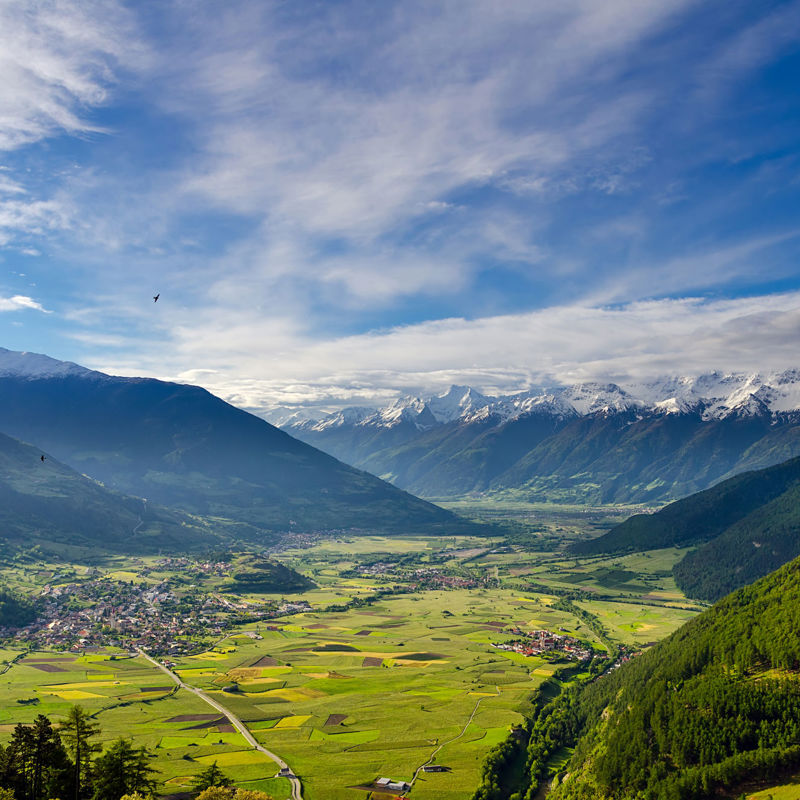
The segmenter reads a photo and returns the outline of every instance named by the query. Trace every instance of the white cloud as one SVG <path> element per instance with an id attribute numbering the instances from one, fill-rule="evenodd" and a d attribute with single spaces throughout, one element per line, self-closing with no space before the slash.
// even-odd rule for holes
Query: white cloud
<path id="1" fill-rule="evenodd" d="M 96 131 L 97 127 L 87 119 L 85 111 L 106 101 L 108 87 L 112 80 L 112 69 L 123 54 L 129 59 L 136 51 L 136 42 L 130 35 L 129 17 L 117 3 L 103 1 L 45 0 L 35 3 L 12 0 L 0 4 L 0 84 L 0 150 L 10 150 L 51 135 L 55 132 L 86 133 Z"/>
<path id="2" fill-rule="evenodd" d="M 27 309 L 36 310 L 45 313 L 52 313 L 44 308 L 41 304 L 30 297 L 23 295 L 15 295 L 11 297 L 0 297 L 0 312 L 15 311 Z"/>
<path id="3" fill-rule="evenodd" d="M 551 213 L 545 206 L 524 215 L 500 206 L 490 209 L 465 207 L 452 195 L 492 185 L 504 190 L 536 187 L 550 198 L 566 191 L 622 192 L 648 156 L 626 141 L 658 97 L 658 86 L 629 89 L 615 80 L 628 69 L 629 52 L 691 5 L 691 0 L 644 4 L 621 0 L 603 3 L 575 0 L 557 5 L 492 2 L 395 5 L 368 21 L 347 4 L 320 8 L 318 17 L 296 17 L 277 6 L 233 3 L 213 16 L 201 13 L 183 21 L 185 34 L 153 66 L 153 80 L 162 108 L 189 123 L 194 147 L 173 186 L 158 185 L 157 191 L 183 204 L 251 216 L 261 223 L 224 258 L 226 276 L 248 286 L 259 280 L 268 290 L 293 281 L 296 298 L 320 280 L 350 307 L 402 300 L 414 292 L 454 294 L 471 283 L 479 258 L 520 260 L 544 272 L 549 268 L 536 237 Z M 414 229 L 426 215 L 436 227 L 424 235 Z M 287 261 L 266 255 L 275 249 L 292 252 Z M 324 251 L 332 242 L 341 259 L 328 258 Z M 238 258 L 244 248 L 254 253 L 248 260 Z M 512 227 L 514 247 L 505 248 Z"/>
<path id="4" fill-rule="evenodd" d="M 72 220 L 72 210 L 67 207 L 62 198 L 46 200 L 0 200 L 0 244 L 7 244 L 20 234 L 29 235 L 41 235 L 54 230 L 64 230 L 70 227 Z M 37 254 L 36 249 L 28 248 L 29 254 Z"/>
<path id="5" fill-rule="evenodd" d="M 588 380 L 622 380 L 668 374 L 697 374 L 715 369 L 760 371 L 800 365 L 795 344 L 800 336 L 800 292 L 712 301 L 696 298 L 639 302 L 613 307 L 563 306 L 532 312 L 471 320 L 452 318 L 352 336 L 314 341 L 290 320 L 266 319 L 255 314 L 240 317 L 234 325 L 226 314 L 203 313 L 201 324 L 191 323 L 188 312 L 177 322 L 156 357 L 140 354 L 124 361 L 95 359 L 88 365 L 120 374 L 143 374 L 196 383 L 241 406 L 260 411 L 278 406 L 336 406 L 383 403 L 399 394 L 440 391 L 453 383 L 468 384 L 486 392 L 509 392 L 544 383 L 569 383 Z"/>

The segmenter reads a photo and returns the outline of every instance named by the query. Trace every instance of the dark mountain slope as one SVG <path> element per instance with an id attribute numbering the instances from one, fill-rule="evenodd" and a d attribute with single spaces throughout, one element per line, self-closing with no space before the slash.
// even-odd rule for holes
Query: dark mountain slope
<path id="1" fill-rule="evenodd" d="M 216 544 L 218 539 L 207 530 L 184 515 L 111 491 L 60 463 L 48 454 L 42 462 L 42 451 L 0 433 L 0 537 L 12 543 L 29 544 L 42 541 L 114 551 L 137 552 L 165 549 L 188 549 Z"/>
<path id="2" fill-rule="evenodd" d="M 745 470 L 764 468 L 800 454 L 800 398 L 794 388 L 800 381 L 800 372 L 792 371 L 763 380 L 759 377 L 709 375 L 695 380 L 663 380 L 626 391 L 615 385 L 587 384 L 492 398 L 455 386 L 444 395 L 427 398 L 404 398 L 381 410 L 354 408 L 336 412 L 319 421 L 284 418 L 285 430 L 304 441 L 424 497 L 457 497 L 476 493 L 514 500 L 603 503 L 664 503 L 703 489 Z"/>
<path id="3" fill-rule="evenodd" d="M 717 537 L 732 525 L 779 496 L 800 481 L 800 457 L 763 470 L 744 473 L 724 481 L 711 488 L 670 504 L 653 515 L 635 515 L 598 538 L 575 545 L 571 550 L 584 555 L 691 545 L 709 541 Z"/>
<path id="4" fill-rule="evenodd" d="M 497 477 L 488 488 L 498 493 L 510 487 L 531 499 L 578 500 L 595 503 L 660 502 L 703 489 L 731 473 L 747 468 L 746 452 L 769 434 L 773 434 L 772 449 L 780 445 L 780 437 L 774 435 L 769 417 L 730 417 L 719 420 L 704 420 L 700 414 L 643 414 L 633 411 L 600 413 L 575 419 L 536 446 L 508 470 Z M 791 428 L 781 429 L 784 436 Z"/>
<path id="5" fill-rule="evenodd" d="M 782 464 L 730 478 L 714 487 L 671 504 L 654 515 L 635 515 L 602 536 L 573 546 L 572 551 L 584 555 L 702 544 L 698 550 L 688 553 L 673 571 L 679 588 L 689 596 L 712 601 L 735 589 L 759 578 L 800 554 L 800 457 Z"/>
<path id="6" fill-rule="evenodd" d="M 390 531 L 424 531 L 470 527 L 453 514 L 414 497 L 298 441 L 263 420 L 227 404 L 201 388 L 147 379 L 115 378 L 87 371 L 77 374 L 31 378 L 13 375 L 0 376 L 0 418 L 7 433 L 38 444 L 61 460 L 116 489 L 204 515 L 219 515 L 265 529 L 363 528 Z"/>
<path id="7" fill-rule="evenodd" d="M 549 414 L 531 414 L 517 420 L 514 426 L 499 426 L 495 417 L 466 424 L 462 422 L 448 423 L 425 432 L 399 447 L 383 449 L 361 460 L 359 466 L 424 496 L 454 496 L 485 489 L 497 475 L 501 474 L 532 448 L 563 425 L 562 420 Z"/>
<path id="8" fill-rule="evenodd" d="M 687 595 L 707 600 L 715 600 L 741 586 L 769 573 L 800 554 L 800 482 L 793 485 L 778 497 L 755 510 L 729 527 L 721 534 L 695 551 L 689 553 L 673 569 L 677 584 Z"/>
<path id="9" fill-rule="evenodd" d="M 580 732 L 576 750 L 566 768 L 567 777 L 547 796 L 552 800 L 634 800 L 690 800 L 737 793 L 745 782 L 774 781 L 782 769 L 800 767 L 800 641 L 796 634 L 800 620 L 800 560 L 795 560 L 754 584 L 732 594 L 644 654 L 588 686 L 562 711 L 568 722 L 559 729 L 565 744 Z"/>

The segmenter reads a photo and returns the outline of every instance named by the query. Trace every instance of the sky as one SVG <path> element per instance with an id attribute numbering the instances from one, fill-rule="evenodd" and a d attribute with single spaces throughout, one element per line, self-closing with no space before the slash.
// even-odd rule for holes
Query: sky
<path id="1" fill-rule="evenodd" d="M 165 3 L 74 0 L 0 1 L 0 347 L 48 354 L 118 375 L 144 375 L 198 384 L 258 414 L 278 406 L 318 408 L 382 404 L 400 395 L 444 391 L 452 383 L 469 384 L 488 394 L 522 390 L 535 385 L 721 371 L 766 371 L 800 366 L 800 1 L 586 0 L 398 0 L 175 0 Z"/>

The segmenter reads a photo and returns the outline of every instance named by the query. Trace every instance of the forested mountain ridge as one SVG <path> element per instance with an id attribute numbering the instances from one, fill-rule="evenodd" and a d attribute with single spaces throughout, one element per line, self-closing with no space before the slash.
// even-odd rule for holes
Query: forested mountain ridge
<path id="1" fill-rule="evenodd" d="M 471 530 L 475 527 L 451 513 L 415 497 L 292 438 L 261 419 L 232 406 L 199 387 L 147 379 L 113 377 L 38 355 L 0 351 L 0 414 L 5 432 L 43 448 L 57 459 L 119 491 L 194 513 L 231 519 L 265 531 L 361 528 L 369 530 L 418 532 Z"/>
<path id="2" fill-rule="evenodd" d="M 558 729 L 564 745 L 578 744 L 565 770 L 566 776 L 547 796 L 552 800 L 699 800 L 722 792 L 734 794 L 743 783 L 774 780 L 780 769 L 800 767 L 800 639 L 796 636 L 800 621 L 800 558 L 753 584 L 736 591 L 645 653 L 584 688 L 573 702 L 565 704 Z"/>
<path id="3" fill-rule="evenodd" d="M 34 620 L 36 616 L 36 611 L 34 606 L 25 597 L 19 596 L 3 588 L 0 588 L 0 628 L 17 628 L 25 626 Z"/>
<path id="4" fill-rule="evenodd" d="M 37 541 L 114 551 L 139 552 L 178 549 L 184 550 L 216 544 L 218 539 L 211 531 L 186 515 L 111 490 L 80 474 L 33 446 L 0 433 L 0 539 L 27 546 Z"/>
<path id="5" fill-rule="evenodd" d="M 654 549 L 676 546 L 701 545 L 696 551 L 688 553 L 673 569 L 679 588 L 689 596 L 712 601 L 766 574 L 800 554 L 800 457 L 775 466 L 735 476 L 709 489 L 673 503 L 653 515 L 636 514 L 601 537 L 573 545 L 572 552 L 583 555 Z"/>

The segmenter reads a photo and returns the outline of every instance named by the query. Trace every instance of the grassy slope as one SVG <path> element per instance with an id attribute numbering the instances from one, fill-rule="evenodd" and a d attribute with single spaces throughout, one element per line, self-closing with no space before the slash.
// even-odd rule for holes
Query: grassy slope
<path id="1" fill-rule="evenodd" d="M 602 536 L 573 546 L 572 552 L 584 555 L 702 544 L 698 550 L 689 554 L 675 568 L 676 582 L 687 595 L 713 601 L 729 592 L 766 574 L 800 553 L 800 459 L 793 460 L 762 470 L 742 474 L 727 480 L 710 489 L 671 504 L 654 515 L 635 515 Z"/>

